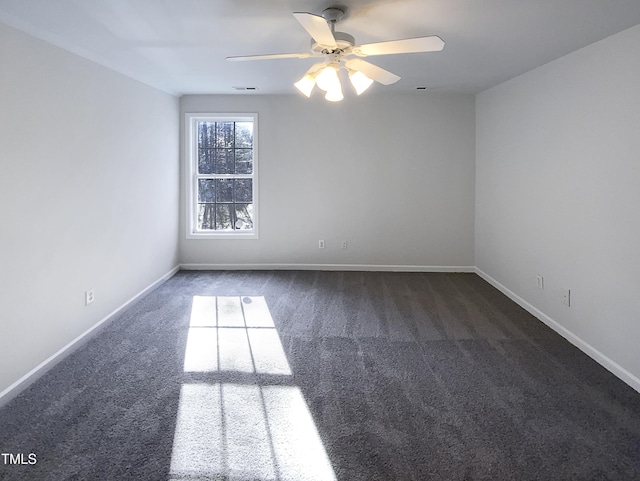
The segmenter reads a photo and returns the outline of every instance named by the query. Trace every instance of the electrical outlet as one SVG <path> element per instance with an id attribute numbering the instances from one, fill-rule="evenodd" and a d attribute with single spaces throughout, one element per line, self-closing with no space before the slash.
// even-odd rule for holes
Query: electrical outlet
<path id="1" fill-rule="evenodd" d="M 89 306 L 88 305 L 94 302 L 95 298 L 95 293 L 93 289 L 91 289 L 86 291 L 85 292 L 85 305 Z"/>
<path id="2" fill-rule="evenodd" d="M 342 241 L 342 249 L 347 249 L 347 241 Z"/>
<path id="3" fill-rule="evenodd" d="M 323 240 L 319 240 L 318 243 L 318 248 L 320 249 L 324 249 L 325 247 L 325 241 Z"/>
<path id="4" fill-rule="evenodd" d="M 561 289 L 561 302 L 565 305 L 569 307 L 570 307 L 570 293 L 570 289 L 563 289 L 565 288 Z"/>
<path id="5" fill-rule="evenodd" d="M 542 276 L 538 274 L 536 277 L 536 284 L 539 289 L 543 290 L 544 288 L 544 281 L 543 276 Z"/>

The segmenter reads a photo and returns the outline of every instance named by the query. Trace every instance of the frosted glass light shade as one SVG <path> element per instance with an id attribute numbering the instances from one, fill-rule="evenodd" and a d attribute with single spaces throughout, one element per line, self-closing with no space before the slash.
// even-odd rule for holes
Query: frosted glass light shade
<path id="1" fill-rule="evenodd" d="M 333 88 L 326 93 L 325 98 L 326 100 L 334 102 L 343 100 L 344 96 L 340 84 L 338 84 L 337 88 Z"/>
<path id="2" fill-rule="evenodd" d="M 298 82 L 294 83 L 294 86 L 302 93 L 307 97 L 310 97 L 312 91 L 317 81 L 310 75 L 307 74 L 301 78 Z"/>
<path id="3" fill-rule="evenodd" d="M 365 91 L 370 87 L 373 82 L 373 80 L 368 77 L 363 73 L 359 71 L 351 71 L 349 74 L 349 78 L 358 96 Z"/>
<path id="4" fill-rule="evenodd" d="M 341 89 L 340 82 L 336 68 L 331 66 L 327 66 L 320 72 L 316 79 L 316 83 L 319 88 L 327 92 L 331 90 Z"/>

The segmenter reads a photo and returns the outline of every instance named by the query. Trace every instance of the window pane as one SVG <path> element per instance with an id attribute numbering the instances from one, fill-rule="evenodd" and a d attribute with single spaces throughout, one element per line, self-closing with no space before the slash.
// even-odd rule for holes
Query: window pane
<path id="1" fill-rule="evenodd" d="M 198 204 L 198 230 L 211 230 L 215 228 L 214 217 L 215 208 L 215 204 Z"/>
<path id="2" fill-rule="evenodd" d="M 217 122 L 217 130 L 216 128 L 217 139 L 216 146 L 222 148 L 233 148 L 234 144 L 234 122 Z"/>
<path id="3" fill-rule="evenodd" d="M 235 204 L 235 229 L 240 230 L 245 230 L 253 228 L 253 204 Z"/>
<path id="4" fill-rule="evenodd" d="M 215 149 L 215 174 L 232 174 L 234 168 L 233 149 Z"/>
<path id="5" fill-rule="evenodd" d="M 216 202 L 220 202 L 229 203 L 233 202 L 233 179 L 216 179 Z"/>
<path id="6" fill-rule="evenodd" d="M 253 147 L 253 122 L 236 122 L 235 143 L 235 148 L 242 147 Z"/>
<path id="7" fill-rule="evenodd" d="M 253 169 L 253 161 L 252 163 L 253 149 L 243 148 L 241 149 L 235 149 L 235 173 L 240 174 L 251 174 Z"/>
<path id="8" fill-rule="evenodd" d="M 232 228 L 231 205 L 227 204 L 216 204 L 216 215 L 215 230 L 228 230 Z"/>
<path id="9" fill-rule="evenodd" d="M 239 202 L 248 203 L 252 202 L 252 179 L 236 179 L 234 187 L 234 202 Z"/>
<path id="10" fill-rule="evenodd" d="M 198 203 L 211 203 L 215 202 L 215 184 L 214 179 L 198 179 Z"/>
<path id="11" fill-rule="evenodd" d="M 203 174 L 210 174 L 214 172 L 214 150 L 210 149 L 198 149 L 198 173 Z"/>
<path id="12" fill-rule="evenodd" d="M 215 140 L 216 122 L 198 122 L 198 146 L 201 148 L 209 148 L 215 146 Z"/>

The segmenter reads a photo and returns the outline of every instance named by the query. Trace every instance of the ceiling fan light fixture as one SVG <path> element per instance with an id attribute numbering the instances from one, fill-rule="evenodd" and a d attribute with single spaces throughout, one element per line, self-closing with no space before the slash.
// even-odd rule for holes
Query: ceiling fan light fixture
<path id="1" fill-rule="evenodd" d="M 313 89 L 316 83 L 316 81 L 314 77 L 306 73 L 300 80 L 294 83 L 294 86 L 303 94 L 307 97 L 310 97 Z"/>
<path id="2" fill-rule="evenodd" d="M 318 75 L 316 79 L 316 83 L 318 87 L 326 92 L 333 90 L 341 90 L 341 86 L 337 70 L 334 66 L 329 65 L 322 70 Z"/>
<path id="3" fill-rule="evenodd" d="M 294 83 L 294 86 L 302 93 L 307 97 L 310 97 L 314 87 L 316 83 L 316 79 L 321 70 L 324 68 L 325 64 L 324 62 L 314 64 L 311 68 L 309 68 L 303 77 L 299 81 Z"/>
<path id="4" fill-rule="evenodd" d="M 355 90 L 357 95 L 361 94 L 369 88 L 374 81 L 363 73 L 359 71 L 349 70 L 349 78 L 353 87 Z"/>
<path id="5" fill-rule="evenodd" d="M 335 88 L 333 88 L 327 91 L 325 95 L 325 99 L 332 102 L 337 102 L 343 100 L 344 96 L 343 95 L 342 89 L 340 85 L 339 85 Z"/>

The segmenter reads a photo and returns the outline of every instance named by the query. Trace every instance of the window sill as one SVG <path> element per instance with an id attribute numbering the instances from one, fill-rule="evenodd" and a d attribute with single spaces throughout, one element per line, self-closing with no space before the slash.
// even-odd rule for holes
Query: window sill
<path id="1" fill-rule="evenodd" d="M 223 232 L 217 232 L 213 233 L 207 232 L 188 232 L 186 237 L 187 239 L 208 240 L 223 240 L 254 239 L 258 239 L 259 237 L 257 232 L 253 231 L 245 233 L 231 232 L 227 233 Z"/>

